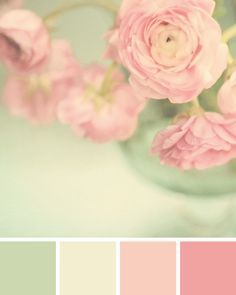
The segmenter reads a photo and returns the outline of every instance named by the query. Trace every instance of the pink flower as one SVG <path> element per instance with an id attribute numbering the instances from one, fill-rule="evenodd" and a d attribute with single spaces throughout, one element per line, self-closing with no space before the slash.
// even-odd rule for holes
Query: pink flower
<path id="1" fill-rule="evenodd" d="M 108 83 L 104 83 L 104 78 L 106 75 L 106 69 L 98 65 L 92 65 L 84 68 L 81 84 L 76 88 L 72 89 L 70 96 L 61 101 L 58 108 L 58 116 L 60 121 L 71 126 L 74 131 L 80 136 L 89 138 L 96 142 L 101 143 L 116 140 L 124 140 L 130 137 L 134 132 L 137 126 L 138 119 L 138 115 L 144 106 L 144 102 L 139 100 L 130 86 L 125 82 L 123 74 L 119 71 L 117 69 L 113 70 L 112 76 L 108 79 Z"/>
<path id="2" fill-rule="evenodd" d="M 42 19 L 32 12 L 26 10 L 12 10 L 0 17 L 0 58 L 12 71 L 27 72 L 37 69 L 45 63 L 50 51 L 50 38 L 47 29 L 43 23 Z"/>
<path id="3" fill-rule="evenodd" d="M 226 81 L 221 88 L 218 94 L 218 103 L 221 111 L 226 114 L 236 114 L 236 72 L 234 72 L 229 80 Z"/>
<path id="4" fill-rule="evenodd" d="M 203 90 L 211 87 L 219 78 L 227 66 L 227 55 L 228 49 L 226 45 L 221 42 L 221 30 L 219 24 L 212 18 L 212 14 L 214 7 L 214 1 L 210 0 L 124 0 L 117 21 L 115 29 L 107 35 L 109 45 L 107 50 L 105 56 L 116 60 L 122 63 L 131 72 L 130 81 L 131 85 L 141 94 L 145 97 L 159 99 L 169 98 L 172 103 L 184 103 L 190 101 L 199 95 Z"/>
<path id="5" fill-rule="evenodd" d="M 188 117 L 180 119 L 177 123 L 169 127 L 165 130 L 159 133 L 154 140 L 151 150 L 152 155 L 159 155 L 162 163 L 174 167 L 186 170 L 191 169 L 204 169 L 215 166 L 221 165 L 226 163 L 236 156 L 236 119 L 226 118 L 217 113 L 204 113 L 204 115 Z"/>
<path id="6" fill-rule="evenodd" d="M 56 110 L 58 102 L 67 96 L 70 88 L 77 83 L 80 73 L 80 68 L 72 53 L 69 43 L 62 40 L 57 40 L 52 42 L 52 49 L 48 63 L 42 70 L 33 74 L 19 76 L 15 75 L 10 76 L 7 81 L 4 93 L 3 98 L 10 111 L 15 115 L 26 118 L 33 122 L 47 123 L 56 119 Z"/>

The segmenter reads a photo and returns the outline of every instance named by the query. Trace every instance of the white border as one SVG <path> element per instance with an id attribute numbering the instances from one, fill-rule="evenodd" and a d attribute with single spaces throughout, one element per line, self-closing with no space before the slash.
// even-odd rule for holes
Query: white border
<path id="1" fill-rule="evenodd" d="M 120 295 L 120 282 L 121 284 L 120 275 L 120 247 L 121 243 L 120 241 L 116 241 L 116 295 Z"/>
<path id="2" fill-rule="evenodd" d="M 180 241 L 178 241 L 180 240 L 176 241 L 176 295 L 180 295 L 181 291 L 181 264 L 180 259 L 181 255 L 180 250 Z"/>
<path id="3" fill-rule="evenodd" d="M 61 243 L 58 239 L 56 242 L 56 295 L 60 295 L 60 289 L 61 285 L 60 276 L 61 271 L 60 262 L 61 253 L 60 248 Z"/>
<path id="4" fill-rule="evenodd" d="M 25 238 L 18 237 L 20 238 L 0 238 L 0 243 L 3 242 L 56 242 L 54 243 L 59 242 L 61 243 L 66 242 L 115 242 L 113 243 L 120 242 L 177 242 L 230 242 L 236 242 L 236 237 L 234 238 L 128 238 L 124 237 L 112 238 L 103 237 L 97 238 L 89 238 L 85 237 L 77 238 L 65 238 L 61 237 L 49 238 L 45 237 L 35 238 Z"/>

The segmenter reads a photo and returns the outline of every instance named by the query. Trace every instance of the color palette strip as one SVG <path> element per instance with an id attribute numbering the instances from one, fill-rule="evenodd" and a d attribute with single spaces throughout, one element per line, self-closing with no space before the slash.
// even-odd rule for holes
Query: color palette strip
<path id="1" fill-rule="evenodd" d="M 56 242 L 0 242 L 0 294 L 9 295 L 21 294 L 28 295 L 76 295 L 80 294 L 87 295 L 160 295 L 174 295 L 178 294 L 185 295 L 220 295 L 224 294 L 235 295 L 236 291 L 235 277 L 236 269 L 236 242 L 181 242 L 180 247 L 176 247 L 176 242 L 121 242 L 116 240 L 115 242 Z M 181 282 L 177 282 L 180 274 Z M 60 265 L 56 262 L 60 261 Z"/>

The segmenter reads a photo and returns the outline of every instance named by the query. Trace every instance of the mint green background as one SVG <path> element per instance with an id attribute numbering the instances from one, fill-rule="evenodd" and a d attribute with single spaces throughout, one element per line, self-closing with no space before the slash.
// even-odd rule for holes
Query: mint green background
<path id="1" fill-rule="evenodd" d="M 56 266 L 55 261 L 55 243 L 34 243 L 30 242 L 26 243 L 0 242 L 0 294 L 5 295 L 55 295 L 56 280 L 55 275 Z"/>

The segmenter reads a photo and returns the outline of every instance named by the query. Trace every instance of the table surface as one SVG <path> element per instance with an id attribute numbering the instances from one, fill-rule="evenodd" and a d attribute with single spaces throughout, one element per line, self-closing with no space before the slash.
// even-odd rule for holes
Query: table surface
<path id="1" fill-rule="evenodd" d="M 112 236 L 121 237 L 194 236 L 222 235 L 227 236 L 234 235 L 235 220 L 228 208 L 232 209 L 232 199 L 203 200 L 191 199 L 187 197 L 168 192 L 150 183 L 137 174 L 130 166 L 122 152 L 116 144 L 97 145 L 78 138 L 66 127 L 56 124 L 49 126 L 33 126 L 24 120 L 12 117 L 5 108 L 1 106 L 0 113 L 0 132 L 1 136 L 0 153 L 0 236 L 11 237 L 39 236 L 108 237 Z M 71 41 L 78 57 L 84 62 L 94 61 L 103 53 L 104 44 L 100 37 L 112 23 L 112 19 L 110 15 L 100 10 L 83 8 L 83 10 L 71 13 L 61 18 L 55 36 L 65 37 Z M 28 0 L 28 6 L 43 15 L 50 11 L 54 5 L 62 1 L 38 1 Z M 1 80 L 4 81 L 4 75 L 1 71 Z"/>

